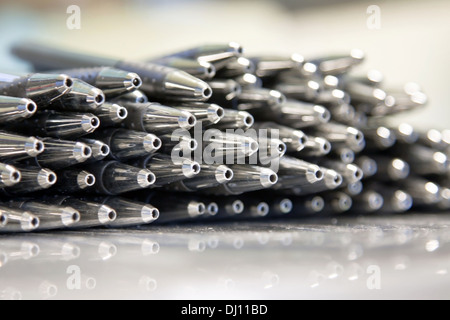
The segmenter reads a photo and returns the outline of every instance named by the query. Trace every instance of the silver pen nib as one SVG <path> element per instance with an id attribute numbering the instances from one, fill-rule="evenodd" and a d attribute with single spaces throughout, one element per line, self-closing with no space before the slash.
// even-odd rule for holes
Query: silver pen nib
<path id="1" fill-rule="evenodd" d="M 96 109 L 93 113 L 99 118 L 102 128 L 108 127 L 112 126 L 112 127 L 116 126 L 120 124 L 127 118 L 128 114 L 127 109 L 120 105 L 106 102 L 101 106 Z"/>
<path id="2" fill-rule="evenodd" d="M 52 138 L 44 138 L 43 141 L 45 144 L 45 150 L 37 156 L 37 161 L 41 166 L 46 167 L 53 169 L 57 169 L 64 168 L 68 166 L 72 166 L 84 162 L 90 158 L 92 154 L 92 149 L 84 143 L 71 141 L 51 139 Z"/>
<path id="3" fill-rule="evenodd" d="M 4 96 L 0 96 L 0 124 L 6 124 L 17 123 L 25 119 L 29 118 L 35 114 L 37 110 L 37 106 L 32 100 L 24 98 L 17 98 Z"/>
<path id="4" fill-rule="evenodd" d="M 40 140 L 34 137 L 27 137 L 14 134 L 2 131 L 0 131 L 0 160 L 21 160 L 38 156 L 44 152 L 45 147 L 43 141 Z"/>
<path id="5" fill-rule="evenodd" d="M 52 106 L 50 107 L 60 110 L 78 111 L 85 112 L 90 112 L 94 111 L 105 102 L 105 96 L 103 92 L 99 89 L 88 84 L 78 79 L 73 79 L 73 86 L 70 92 L 66 94 L 56 101 L 50 105 Z"/>

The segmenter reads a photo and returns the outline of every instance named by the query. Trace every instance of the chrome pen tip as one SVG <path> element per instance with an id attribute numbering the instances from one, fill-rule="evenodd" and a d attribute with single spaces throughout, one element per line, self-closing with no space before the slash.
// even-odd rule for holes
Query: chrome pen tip
<path id="1" fill-rule="evenodd" d="M 40 170 L 37 177 L 37 181 L 40 187 L 44 188 L 42 189 L 47 189 L 54 185 L 57 181 L 57 175 L 53 171 L 44 168 Z"/>
<path id="2" fill-rule="evenodd" d="M 96 179 L 94 175 L 88 172 L 83 170 L 77 175 L 77 183 L 81 190 L 82 189 L 86 189 L 86 188 L 94 186 L 96 182 Z"/>
<path id="3" fill-rule="evenodd" d="M 313 107 L 315 113 L 318 117 L 320 123 L 328 123 L 331 119 L 331 112 L 322 106 L 317 105 Z"/>
<path id="4" fill-rule="evenodd" d="M 224 184 L 233 180 L 234 174 L 233 170 L 228 167 L 224 165 L 219 165 L 221 166 L 218 166 L 215 173 L 216 181 L 221 184 Z"/>
<path id="5" fill-rule="evenodd" d="M 101 205 L 98 211 L 98 219 L 101 224 L 107 224 L 111 223 L 115 221 L 117 217 L 117 212 L 113 209 L 110 207 L 106 205 Z"/>
<path id="6" fill-rule="evenodd" d="M 339 195 L 334 204 L 340 213 L 341 212 L 345 212 L 349 211 L 352 207 L 353 203 L 352 198 L 348 195 L 344 193 L 339 193 Z"/>
<path id="7" fill-rule="evenodd" d="M 31 157 L 35 157 L 42 153 L 45 149 L 45 147 L 44 142 L 36 138 L 32 137 L 31 137 L 27 139 L 25 143 L 25 150 L 27 154 Z"/>
<path id="8" fill-rule="evenodd" d="M 308 182 L 312 184 L 323 180 L 324 178 L 324 172 L 320 167 L 316 165 L 310 164 L 307 169 L 306 177 L 308 181 Z"/>
<path id="9" fill-rule="evenodd" d="M 92 149 L 87 145 L 85 143 L 77 142 L 73 150 L 73 156 L 77 161 L 82 162 L 86 161 L 88 159 L 92 156 Z"/>
<path id="10" fill-rule="evenodd" d="M 199 65 L 204 68 L 203 69 L 204 74 L 201 76 L 205 79 L 213 79 L 216 74 L 216 70 L 215 66 L 211 63 L 206 61 L 198 61 Z"/>
<path id="11" fill-rule="evenodd" d="M 342 175 L 335 171 L 330 169 L 321 169 L 324 173 L 324 180 L 325 184 L 329 189 L 333 190 L 341 186 L 343 182 L 343 178 Z"/>
<path id="12" fill-rule="evenodd" d="M 91 114 L 84 114 L 81 119 L 81 126 L 85 133 L 91 133 L 95 131 L 100 126 L 100 122 L 99 118 Z"/>
<path id="13" fill-rule="evenodd" d="M 237 215 L 242 214 L 245 208 L 245 207 L 244 203 L 240 200 L 235 200 L 231 205 L 231 209 L 233 214 Z"/>
<path id="14" fill-rule="evenodd" d="M 20 182 L 22 177 L 21 172 L 17 169 L 14 167 L 10 165 L 5 165 L 2 171 L 0 176 L 2 184 L 8 187 L 12 186 Z"/>
<path id="15" fill-rule="evenodd" d="M 160 216 L 160 211 L 156 208 L 148 205 L 144 205 L 141 211 L 141 217 L 144 223 L 150 223 L 156 221 Z"/>
<path id="16" fill-rule="evenodd" d="M 319 213 L 319 212 L 323 211 L 323 210 L 325 206 L 325 202 L 323 198 L 319 196 L 316 196 L 311 199 L 308 204 L 310 209 L 315 213 Z"/>
<path id="17" fill-rule="evenodd" d="M 364 176 L 363 170 L 357 166 L 353 164 L 348 164 L 346 167 L 348 171 L 348 175 L 346 176 L 350 183 L 354 183 L 362 180 Z"/>
<path id="18" fill-rule="evenodd" d="M 79 222 L 81 218 L 80 212 L 70 207 L 67 207 L 63 208 L 61 216 L 62 222 L 64 226 L 71 226 Z"/>
<path id="19" fill-rule="evenodd" d="M 96 88 L 92 88 L 86 97 L 86 103 L 90 105 L 94 105 L 94 106 L 98 107 L 104 104 L 106 99 L 104 94 L 102 91 L 102 90 Z"/>
<path id="20" fill-rule="evenodd" d="M 447 173 L 449 171 L 450 167 L 450 162 L 447 155 L 441 152 L 435 152 L 433 155 L 433 159 L 434 163 L 438 170 L 440 172 L 443 174 Z"/>
<path id="21" fill-rule="evenodd" d="M 6 214 L 0 212 L 0 228 L 3 227 L 5 227 L 8 223 L 8 218 Z M 0 266 L 2 265 L 0 262 Z"/>
<path id="22" fill-rule="evenodd" d="M 161 148 L 162 147 L 162 143 L 161 139 L 156 136 L 152 134 L 148 134 L 144 137 L 143 142 L 143 147 L 145 151 L 150 152 L 155 152 Z"/>
<path id="23" fill-rule="evenodd" d="M 351 127 L 349 127 L 347 128 L 347 132 L 349 135 L 349 143 L 353 146 L 357 146 L 363 143 L 365 139 L 365 137 L 363 133 L 359 130 L 355 128 Z"/>
<path id="24" fill-rule="evenodd" d="M 155 184 L 156 180 L 156 177 L 154 173 L 149 170 L 145 169 L 139 171 L 137 177 L 137 181 L 138 185 L 142 188 L 147 188 Z"/>
<path id="25" fill-rule="evenodd" d="M 216 216 L 219 212 L 219 207 L 217 203 L 213 202 L 212 202 L 207 205 L 206 211 L 209 216 Z"/>
<path id="26" fill-rule="evenodd" d="M 142 81 L 140 77 L 135 73 L 128 73 L 125 78 L 124 83 L 124 85 L 127 91 L 131 91 L 138 90 L 142 85 Z"/>
<path id="27" fill-rule="evenodd" d="M 225 112 L 223 108 L 218 105 L 214 104 L 211 104 L 208 108 L 207 113 L 208 111 L 208 119 L 212 124 L 216 124 L 220 122 L 223 117 L 225 116 Z"/>
<path id="28" fill-rule="evenodd" d="M 22 215 L 21 226 L 22 230 L 29 232 L 29 231 L 33 231 L 39 228 L 40 224 L 40 218 L 28 212 L 26 212 Z M 38 254 L 32 254 L 32 256 L 36 256 Z M 36 249 L 33 250 L 36 251 Z"/>
<path id="29" fill-rule="evenodd" d="M 275 90 L 270 90 L 269 95 L 269 104 L 280 105 L 284 104 L 287 100 L 286 96 L 279 91 Z"/>
<path id="30" fill-rule="evenodd" d="M 20 103 L 17 107 L 18 111 L 22 113 L 22 117 L 24 118 L 28 118 L 34 115 L 38 109 L 36 103 L 33 101 L 29 99 L 22 99 L 21 98 Z"/>
<path id="31" fill-rule="evenodd" d="M 199 163 L 194 161 L 189 160 L 185 160 L 184 162 L 183 160 L 182 169 L 183 175 L 188 179 L 192 178 L 197 175 L 201 172 L 201 167 Z"/>
<path id="32" fill-rule="evenodd" d="M 261 202 L 257 204 L 257 205 L 253 210 L 256 217 L 265 217 L 270 213 L 270 209 L 269 205 L 265 202 Z"/>
<path id="33" fill-rule="evenodd" d="M 261 170 L 260 179 L 261 186 L 265 188 L 269 188 L 275 185 L 278 181 L 278 175 L 272 170 L 266 168 L 262 168 Z"/>
<path id="34" fill-rule="evenodd" d="M 191 201 L 188 205 L 187 210 L 190 217 L 195 218 L 204 215 L 206 212 L 206 207 L 204 203 L 193 201 Z"/>
<path id="35" fill-rule="evenodd" d="M 391 179 L 396 180 L 402 180 L 407 178 L 410 174 L 410 168 L 409 164 L 404 161 L 400 159 L 397 158 L 392 160 L 388 168 L 388 173 Z"/>
<path id="36" fill-rule="evenodd" d="M 392 204 L 393 209 L 397 212 L 405 212 L 411 209 L 413 205 L 413 199 L 411 195 L 401 190 L 397 190 L 393 195 Z"/>
<path id="37" fill-rule="evenodd" d="M 395 143 L 396 143 L 397 139 L 394 132 L 391 130 L 385 127 L 379 127 L 376 132 L 377 136 L 377 142 L 379 146 L 385 149 L 392 147 Z"/>
<path id="38" fill-rule="evenodd" d="M 244 51 L 244 48 L 239 43 L 235 42 L 230 42 L 229 45 L 229 51 L 235 53 L 236 56 L 240 56 L 243 55 Z"/>
<path id="39" fill-rule="evenodd" d="M 289 199 L 285 198 L 287 199 L 282 199 L 279 203 L 278 207 L 281 213 L 283 214 L 287 214 L 291 212 L 293 212 L 292 211 L 294 207 L 293 202 Z"/>
<path id="40" fill-rule="evenodd" d="M 382 195 L 376 192 L 368 192 L 365 196 L 365 197 L 367 201 L 368 208 L 373 211 L 377 211 L 381 209 L 383 207 L 384 203 L 384 199 Z"/>
<path id="41" fill-rule="evenodd" d="M 180 128 L 184 129 L 189 130 L 194 127 L 197 123 L 197 120 L 195 116 L 188 112 L 184 111 L 181 111 L 182 115 L 178 118 L 178 123 L 180 127 Z"/>
<path id="42" fill-rule="evenodd" d="M 63 74 L 61 74 L 57 76 L 56 88 L 57 87 L 61 93 L 65 93 L 72 89 L 74 85 L 74 82 L 72 78 L 67 75 Z"/>

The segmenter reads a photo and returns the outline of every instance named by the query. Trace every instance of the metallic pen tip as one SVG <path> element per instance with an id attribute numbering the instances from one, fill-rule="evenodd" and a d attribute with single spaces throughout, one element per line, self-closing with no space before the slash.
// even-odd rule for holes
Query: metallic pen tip
<path id="1" fill-rule="evenodd" d="M 317 197 L 313 197 L 309 203 L 310 209 L 315 213 L 317 213 L 322 212 L 325 206 L 325 202 L 323 198 L 319 196 L 315 196 Z"/>
<path id="2" fill-rule="evenodd" d="M 310 164 L 307 169 L 306 177 L 308 181 L 308 182 L 312 184 L 320 181 L 324 179 L 324 172 L 320 167 L 316 165 Z"/>
<path id="3" fill-rule="evenodd" d="M 236 200 L 232 203 L 231 207 L 234 214 L 237 215 L 242 214 L 245 208 L 245 207 L 244 203 L 240 200 Z"/>
<path id="4" fill-rule="evenodd" d="M 239 44 L 235 42 L 230 42 L 229 45 L 230 49 L 237 55 L 235 56 L 241 56 L 244 52 L 244 51 L 243 47 Z"/>
<path id="5" fill-rule="evenodd" d="M 86 133 L 91 133 L 95 131 L 100 126 L 100 122 L 99 118 L 91 114 L 85 114 L 84 116 L 83 114 L 81 121 L 81 125 L 83 129 Z"/>
<path id="6" fill-rule="evenodd" d="M 203 75 L 205 79 L 213 79 L 216 74 L 216 69 L 213 64 L 210 63 L 205 61 L 198 61 L 198 62 L 204 69 L 204 75 Z"/>
<path id="7" fill-rule="evenodd" d="M 265 168 L 264 167 L 261 171 L 260 179 L 261 185 L 265 188 L 269 188 L 276 184 L 278 181 L 278 175 L 273 171 L 269 169 Z"/>
<path id="8" fill-rule="evenodd" d="M 344 149 L 340 150 L 340 157 L 342 161 L 342 162 L 346 163 L 350 163 L 354 162 L 355 158 L 355 153 L 351 150 L 347 148 L 342 148 Z"/>
<path id="9" fill-rule="evenodd" d="M 389 148 L 393 146 L 396 143 L 397 139 L 394 132 L 391 130 L 387 128 L 383 127 L 378 127 L 377 132 L 378 142 L 382 148 Z"/>
<path id="10" fill-rule="evenodd" d="M 44 143 L 40 140 L 33 137 L 31 137 L 27 139 L 25 145 L 25 149 L 27 153 L 30 157 L 35 157 L 43 152 L 45 148 Z"/>
<path id="11" fill-rule="evenodd" d="M 364 51 L 363 51 L 359 49 L 353 49 L 350 54 L 353 59 L 359 60 L 361 61 L 365 59 L 365 55 Z"/>
<path id="12" fill-rule="evenodd" d="M 360 165 L 361 165 L 361 169 L 363 170 L 364 174 L 366 177 L 370 177 L 374 175 L 378 172 L 378 165 L 376 161 L 372 159 L 368 158 L 364 158 Z"/>
<path id="13" fill-rule="evenodd" d="M 279 204 L 279 209 L 282 214 L 287 214 L 291 212 L 292 212 L 293 208 L 293 202 L 289 199 L 285 198 L 287 199 L 282 199 Z"/>
<path id="14" fill-rule="evenodd" d="M 78 174 L 77 179 L 77 183 L 80 188 L 83 189 L 90 187 L 91 187 L 95 184 L 96 180 L 95 176 L 92 174 L 86 171 L 82 171 Z"/>
<path id="15" fill-rule="evenodd" d="M 402 180 L 407 178 L 410 174 L 410 168 L 409 164 L 404 161 L 400 159 L 393 159 L 391 163 L 388 168 L 388 173 L 391 179 L 396 180 Z"/>
<path id="16" fill-rule="evenodd" d="M 161 139 L 152 134 L 149 134 L 144 138 L 143 143 L 143 148 L 148 152 L 154 152 L 158 150 L 162 147 L 162 143 Z"/>
<path id="17" fill-rule="evenodd" d="M 89 93 L 86 97 L 86 101 L 88 104 L 92 104 L 98 106 L 96 107 L 100 106 L 105 103 L 105 96 L 103 92 L 100 89 L 94 88 L 92 89 L 91 89 Z"/>
<path id="18" fill-rule="evenodd" d="M 270 97 L 269 102 L 270 104 L 279 105 L 286 103 L 287 99 L 285 95 L 280 92 L 276 90 L 271 90 L 270 93 Z"/>
<path id="19" fill-rule="evenodd" d="M 269 205 L 265 202 L 262 202 L 258 204 L 255 209 L 256 209 L 255 212 L 256 216 L 260 217 L 264 217 L 268 215 L 270 211 L 270 209 Z"/>
<path id="20" fill-rule="evenodd" d="M 197 202 L 195 201 L 191 201 L 188 205 L 187 209 L 188 211 L 189 216 L 193 218 L 204 215 L 206 211 L 206 207 L 204 203 Z"/>
<path id="21" fill-rule="evenodd" d="M 137 176 L 137 181 L 140 187 L 145 188 L 150 187 L 148 186 L 154 185 L 156 181 L 156 177 L 154 173 L 149 170 L 145 169 L 141 170 L 140 170 Z"/>
<path id="22" fill-rule="evenodd" d="M 211 104 L 208 108 L 208 118 L 211 123 L 215 124 L 219 123 L 221 119 L 225 116 L 225 112 L 223 108 L 215 104 Z"/>
<path id="23" fill-rule="evenodd" d="M 184 129 L 189 130 L 195 126 L 197 122 L 197 120 L 194 115 L 191 114 L 191 113 L 184 111 L 183 111 L 181 116 L 179 117 L 178 122 L 180 128 Z"/>
<path id="24" fill-rule="evenodd" d="M 87 145 L 83 143 L 79 142 L 78 141 L 75 145 L 75 147 L 73 153 L 74 158 L 81 162 L 83 162 L 90 158 L 92 155 L 92 149 Z"/>
<path id="25" fill-rule="evenodd" d="M 144 206 L 141 211 L 141 217 L 144 223 L 150 223 L 155 221 L 159 218 L 160 214 L 160 213 L 158 209 L 151 206 Z"/>
<path id="26" fill-rule="evenodd" d="M 368 192 L 368 194 L 366 194 L 367 199 L 367 203 L 370 209 L 374 211 L 380 210 L 383 207 L 384 203 L 384 199 L 382 195 L 378 193 L 374 192 Z"/>
<path id="27" fill-rule="evenodd" d="M 450 167 L 450 162 L 446 154 L 445 154 L 441 152 L 437 152 L 433 154 L 433 160 L 439 171 L 444 174 L 448 172 Z"/>
<path id="28" fill-rule="evenodd" d="M 108 206 L 104 205 L 103 205 L 99 208 L 98 215 L 98 219 L 101 224 L 108 224 L 115 221 L 117 217 L 117 214 L 115 210 Z"/>
<path id="29" fill-rule="evenodd" d="M 201 167 L 199 163 L 194 161 L 188 160 L 187 160 L 183 162 L 182 167 L 182 171 L 184 176 L 188 179 L 192 178 L 197 175 L 201 172 Z"/>
<path id="30" fill-rule="evenodd" d="M 142 84 L 142 81 L 140 77 L 135 73 L 128 73 L 124 82 L 124 85 L 127 91 L 132 91 L 136 90 L 140 88 Z"/>
<path id="31" fill-rule="evenodd" d="M 6 186 L 12 186 L 20 182 L 22 177 L 21 172 L 14 167 L 7 164 L 1 174 L 1 182 Z"/>
<path id="32" fill-rule="evenodd" d="M 213 202 L 211 203 L 209 203 L 206 210 L 208 215 L 211 216 L 215 216 L 217 215 L 219 211 L 219 207 L 217 203 Z"/>
<path id="33" fill-rule="evenodd" d="M 38 174 L 37 180 L 39 185 L 44 189 L 50 188 L 52 186 L 57 182 L 57 178 L 56 174 L 52 171 L 48 169 L 41 169 Z"/>
<path id="34" fill-rule="evenodd" d="M 324 181 L 326 185 L 328 188 L 333 190 L 337 188 L 342 185 L 343 181 L 343 177 L 340 174 L 333 170 L 327 169 L 323 169 L 324 173 L 325 171 L 324 177 Z"/>
<path id="35" fill-rule="evenodd" d="M 36 113 L 37 109 L 37 107 L 36 103 L 29 99 L 21 99 L 20 101 L 21 105 L 20 103 L 17 108 L 19 110 L 17 111 L 23 112 L 22 115 L 24 118 L 28 118 L 32 116 Z"/>
<path id="36" fill-rule="evenodd" d="M 4 227 L 6 226 L 8 222 L 8 218 L 5 214 L 1 213 L 0 214 L 0 227 Z"/>
<path id="37" fill-rule="evenodd" d="M 250 114 L 246 112 L 245 112 L 246 114 L 243 119 L 243 121 L 246 127 L 250 128 L 251 127 L 252 127 L 255 121 L 254 117 Z"/>
<path id="38" fill-rule="evenodd" d="M 23 220 L 21 220 L 21 226 L 22 230 L 27 231 L 32 231 L 38 229 L 40 225 L 40 219 L 36 216 L 27 212 L 25 212 L 22 216 Z M 36 248 L 31 249 L 33 250 L 32 256 L 36 256 L 39 254 L 39 250 L 37 247 L 37 254 L 36 252 Z"/>
<path id="39" fill-rule="evenodd" d="M 72 88 L 74 84 L 74 82 L 70 76 L 62 74 L 57 77 L 57 81 L 56 86 L 60 88 L 60 91 L 61 93 L 66 92 Z"/>
<path id="40" fill-rule="evenodd" d="M 361 144 L 365 139 L 364 135 L 361 131 L 357 129 L 352 127 L 348 127 L 347 130 L 350 136 L 350 141 L 349 141 L 351 144 L 356 146 Z"/>
<path id="41" fill-rule="evenodd" d="M 318 116 L 320 122 L 323 123 L 327 123 L 329 122 L 331 118 L 331 114 L 329 110 L 328 110 L 322 106 L 317 105 L 315 106 L 314 107 L 314 111 Z"/>
<path id="42" fill-rule="evenodd" d="M 213 93 L 212 89 L 211 89 L 206 83 L 201 86 L 200 87 L 198 90 L 200 94 L 199 95 L 203 101 L 206 101 L 210 99 Z"/>
<path id="43" fill-rule="evenodd" d="M 363 179 L 364 175 L 362 169 L 353 164 L 349 164 L 347 165 L 347 169 L 350 172 L 348 178 L 352 184 Z"/>
<path id="44" fill-rule="evenodd" d="M 81 217 L 80 212 L 70 207 L 65 207 L 62 212 L 62 213 L 61 217 L 63 225 L 68 226 L 70 226 L 79 222 Z"/>
<path id="45" fill-rule="evenodd" d="M 110 147 L 106 144 L 101 144 L 103 145 L 99 146 L 98 152 L 99 156 L 103 157 L 103 158 L 109 155 L 110 153 Z"/>
<path id="46" fill-rule="evenodd" d="M 392 200 L 392 205 L 393 209 L 397 212 L 405 212 L 411 209 L 413 205 L 413 200 L 412 196 L 405 192 L 401 190 L 397 190 L 394 194 L 394 198 Z"/>
<path id="47" fill-rule="evenodd" d="M 339 196 L 335 205 L 336 205 L 338 210 L 341 212 L 346 212 L 350 210 L 353 204 L 352 198 L 346 194 L 344 193 L 340 194 L 339 195 Z"/>
<path id="48" fill-rule="evenodd" d="M 125 120 L 127 118 L 128 114 L 128 113 L 127 109 L 119 105 L 115 104 L 112 106 L 115 106 L 116 110 L 116 117 L 121 120 Z"/>
<path id="49" fill-rule="evenodd" d="M 234 175 L 234 172 L 228 167 L 224 165 L 219 165 L 221 166 L 218 166 L 215 173 L 216 179 L 218 183 L 223 184 L 229 182 L 233 179 Z"/>
<path id="50" fill-rule="evenodd" d="M 332 150 L 332 146 L 330 142 L 328 140 L 318 137 L 319 138 L 315 138 L 315 140 L 319 145 L 320 150 L 320 154 L 324 155 L 328 155 L 331 151 Z"/>
<path id="51" fill-rule="evenodd" d="M 363 182 L 359 181 L 358 182 L 349 184 L 347 187 L 348 192 L 352 195 L 357 195 L 361 194 L 364 188 Z"/>

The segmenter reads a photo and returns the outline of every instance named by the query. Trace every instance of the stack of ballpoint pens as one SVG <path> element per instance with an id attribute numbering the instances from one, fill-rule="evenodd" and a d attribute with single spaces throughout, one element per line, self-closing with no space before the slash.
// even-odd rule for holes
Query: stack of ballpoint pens
<path id="1" fill-rule="evenodd" d="M 390 128 L 385 121 L 390 115 L 419 108 L 426 104 L 427 98 L 417 85 L 408 84 L 403 91 L 391 92 L 383 90 L 381 73 L 372 71 L 365 76 L 355 76 L 350 71 L 364 61 L 364 54 L 357 49 L 346 55 L 305 60 L 301 55 L 244 57 L 242 47 L 237 44 L 207 45 L 143 62 L 110 59 L 79 54 L 27 43 L 14 46 L 12 53 L 34 65 L 35 73 L 17 75 L 0 73 L 0 232 L 22 232 L 68 228 L 109 227 L 125 227 L 168 222 L 232 220 L 271 217 L 327 216 L 346 213 L 403 213 L 413 208 L 429 210 L 448 210 L 450 206 L 449 171 L 450 131 L 418 133 L 408 124 Z"/>

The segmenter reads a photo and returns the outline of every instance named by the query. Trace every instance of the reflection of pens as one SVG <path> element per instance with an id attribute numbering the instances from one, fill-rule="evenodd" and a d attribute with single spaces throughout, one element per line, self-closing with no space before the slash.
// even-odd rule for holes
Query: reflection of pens
<path id="1" fill-rule="evenodd" d="M 17 56 L 31 62 L 38 68 L 56 69 L 77 68 L 107 66 L 138 74 L 142 80 L 141 90 L 153 98 L 168 99 L 179 101 L 205 101 L 210 98 L 212 91 L 210 87 L 204 82 L 182 71 L 168 67 L 151 63 L 141 62 L 124 61 L 80 54 L 47 47 L 37 44 L 28 43 L 28 44 L 23 43 L 13 47 L 13 53 Z"/>

